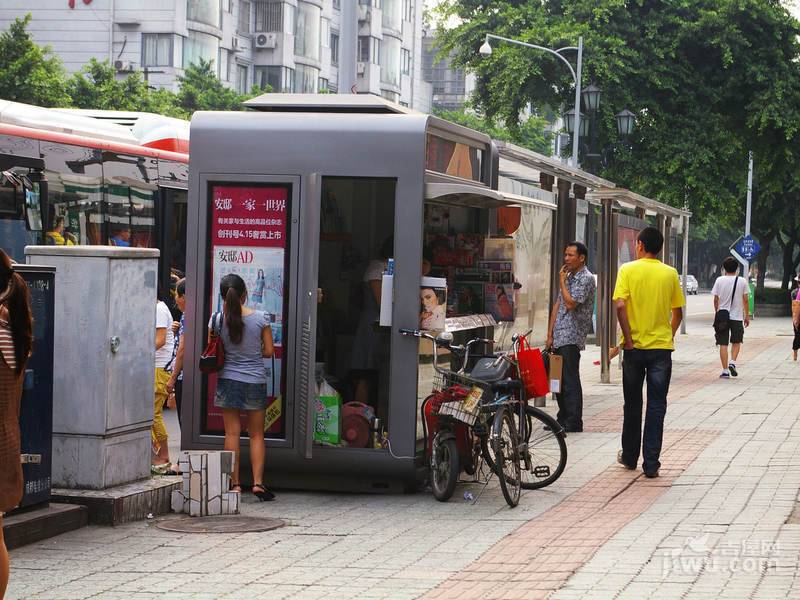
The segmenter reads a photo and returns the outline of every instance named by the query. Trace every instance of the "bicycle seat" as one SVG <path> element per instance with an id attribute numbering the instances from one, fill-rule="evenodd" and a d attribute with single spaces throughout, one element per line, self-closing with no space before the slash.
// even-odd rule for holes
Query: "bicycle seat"
<path id="1" fill-rule="evenodd" d="M 492 390 L 496 392 L 503 392 L 510 393 L 513 391 L 522 389 L 523 385 L 521 380 L 508 378 L 492 383 Z"/>
<path id="2" fill-rule="evenodd" d="M 496 359 L 492 357 L 486 357 L 478 360 L 474 367 L 469 373 L 469 377 L 476 380 L 489 383 L 501 380 L 506 374 L 509 368 L 508 361 L 501 361 L 495 365 Z"/>

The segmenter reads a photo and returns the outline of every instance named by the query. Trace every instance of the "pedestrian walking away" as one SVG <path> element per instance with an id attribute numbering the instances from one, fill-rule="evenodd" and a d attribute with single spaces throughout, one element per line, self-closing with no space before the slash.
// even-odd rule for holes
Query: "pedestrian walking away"
<path id="1" fill-rule="evenodd" d="M 156 307 L 156 316 L 154 396 L 154 415 L 151 433 L 153 449 L 151 459 L 151 467 L 154 473 L 162 474 L 167 473 L 173 474 L 169 457 L 168 435 L 163 416 L 163 410 L 168 396 L 166 385 L 170 378 L 168 366 L 172 361 L 174 345 L 173 320 L 169 309 L 163 299 L 163 295 L 159 292 Z"/>
<path id="2" fill-rule="evenodd" d="M 674 348 L 674 336 L 682 320 L 685 301 L 676 270 L 656 258 L 663 248 L 664 237 L 655 227 L 647 227 L 639 233 L 636 245 L 637 260 L 625 264 L 620 267 L 613 296 L 616 306 L 618 320 L 622 331 L 624 415 L 621 448 L 616 459 L 627 468 L 632 470 L 637 468 L 640 452 L 643 458 L 642 467 L 646 477 L 657 477 L 659 473 L 664 421 L 672 367 L 672 352 Z M 643 387 L 647 381 L 647 407 L 642 434 Z"/>
<path id="3" fill-rule="evenodd" d="M 551 312 L 546 346 L 562 358 L 562 392 L 555 395 L 559 408 L 557 419 L 566 432 L 581 432 L 583 428 L 582 415 L 583 402 L 582 387 L 580 379 L 580 365 L 581 351 L 585 349 L 585 340 L 592 327 L 592 319 L 596 286 L 594 276 L 586 266 L 589 251 L 582 242 L 570 242 L 565 248 L 563 265 L 559 273 L 559 294 Z"/>
<path id="4" fill-rule="evenodd" d="M 743 341 L 745 327 L 749 326 L 750 321 L 749 310 L 749 288 L 745 279 L 737 275 L 738 261 L 730 255 L 722 262 L 723 274 L 717 278 L 712 288 L 712 292 L 715 315 L 714 326 L 716 343 L 719 347 L 719 353 L 722 370 L 720 378 L 725 379 L 738 376 L 737 361 Z M 729 343 L 731 347 L 730 359 L 728 349 Z"/>
<path id="5" fill-rule="evenodd" d="M 224 365 L 218 376 L 214 402 L 215 406 L 222 409 L 225 434 L 224 449 L 235 452 L 234 466 L 231 481 L 231 491 L 241 492 L 240 465 L 241 416 L 246 416 L 253 482 L 252 493 L 262 501 L 275 499 L 274 494 L 267 489 L 262 481 L 265 458 L 264 426 L 267 403 L 267 375 L 263 358 L 273 357 L 274 349 L 269 314 L 246 307 L 247 291 L 244 280 L 239 275 L 229 274 L 222 278 L 219 291 L 223 299 L 223 313 L 222 326 L 219 332 L 225 351 Z M 210 343 L 214 333 L 214 314 L 208 323 Z"/>
<path id="6" fill-rule="evenodd" d="M 23 376 L 33 342 L 31 306 L 28 288 L 23 278 L 14 271 L 11 261 L 4 251 L 0 249 L 0 600 L 4 597 L 9 578 L 9 557 L 3 535 L 3 513 L 15 508 L 23 497 L 23 475 L 21 463 L 21 442 L 19 421 Z"/>

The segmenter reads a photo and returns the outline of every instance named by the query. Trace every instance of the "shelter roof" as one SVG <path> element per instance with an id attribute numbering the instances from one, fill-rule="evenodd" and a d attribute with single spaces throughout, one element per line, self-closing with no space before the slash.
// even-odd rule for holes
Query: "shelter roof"
<path id="1" fill-rule="evenodd" d="M 662 214 L 673 217 L 691 217 L 692 213 L 687 210 L 674 207 L 641 195 L 626 189 L 613 187 L 615 188 L 600 188 L 587 193 L 587 200 L 594 202 L 598 202 L 604 199 L 612 200 L 620 206 L 633 209 L 637 208 L 641 208 L 653 214 Z"/>
<path id="2" fill-rule="evenodd" d="M 418 112 L 372 94 L 297 94 L 265 93 L 242 103 L 248 108 L 259 111 L 292 112 L 339 112 L 372 113 L 422 114 Z"/>

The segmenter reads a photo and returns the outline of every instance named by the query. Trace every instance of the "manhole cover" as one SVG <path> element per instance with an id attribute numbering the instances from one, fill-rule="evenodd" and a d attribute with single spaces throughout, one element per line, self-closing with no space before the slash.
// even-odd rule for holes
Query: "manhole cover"
<path id="1" fill-rule="evenodd" d="M 259 532 L 268 531 L 282 527 L 287 524 L 281 519 L 248 517 L 244 516 L 228 516 L 194 517 L 182 516 L 184 517 L 170 518 L 157 521 L 155 526 L 163 530 L 186 533 L 236 533 Z"/>

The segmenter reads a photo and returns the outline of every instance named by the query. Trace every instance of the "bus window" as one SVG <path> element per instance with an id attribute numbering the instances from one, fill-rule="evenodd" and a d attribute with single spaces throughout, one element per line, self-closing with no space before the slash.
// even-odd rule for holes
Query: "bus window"
<path id="1" fill-rule="evenodd" d="M 107 232 L 109 245 L 139 247 L 158 247 L 155 232 L 155 205 L 158 189 L 156 184 L 158 175 L 156 158 L 120 154 L 107 151 L 103 153 L 103 171 L 105 191 Z"/>
<path id="2" fill-rule="evenodd" d="M 102 175 L 101 152 L 94 149 L 43 141 L 40 147 L 45 162 L 46 176 L 48 183 L 48 206 L 46 244 L 103 244 L 102 196 Z"/>

